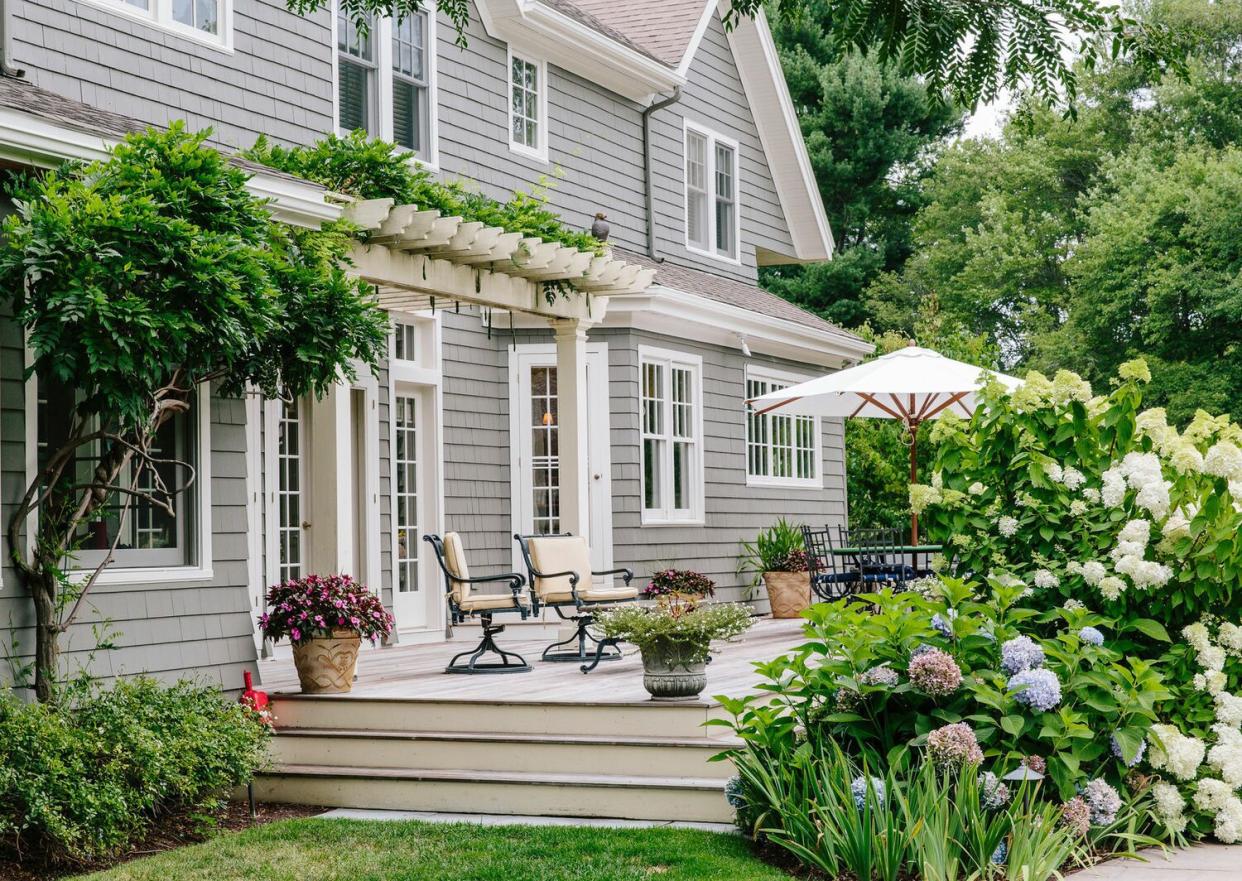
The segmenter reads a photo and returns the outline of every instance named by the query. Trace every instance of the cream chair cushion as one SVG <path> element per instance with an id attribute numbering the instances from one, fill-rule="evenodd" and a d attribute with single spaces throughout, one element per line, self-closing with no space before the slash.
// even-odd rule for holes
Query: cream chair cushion
<path id="1" fill-rule="evenodd" d="M 638 595 L 638 588 L 621 584 L 614 587 L 604 587 L 593 584 L 583 596 L 584 601 L 595 603 L 618 602 L 636 599 Z"/>
<path id="2" fill-rule="evenodd" d="M 528 544 L 532 565 L 536 571 L 548 573 L 574 572 L 579 576 L 578 587 L 585 592 L 591 585 L 590 551 L 585 539 L 577 536 L 546 536 L 530 538 Z M 572 601 L 571 581 L 568 575 L 549 578 L 535 577 L 533 587 L 537 595 L 545 602 Z"/>
<path id="3" fill-rule="evenodd" d="M 514 595 L 507 590 L 503 593 L 486 594 L 482 593 L 475 593 L 457 603 L 463 612 L 476 612 L 497 609 L 513 609 L 515 600 Z M 518 604 L 525 607 L 530 605 L 529 593 L 522 591 L 516 598 Z"/>
<path id="4" fill-rule="evenodd" d="M 443 537 L 445 564 L 448 570 L 455 578 L 468 579 L 470 575 L 460 536 L 454 532 L 448 532 Z M 455 599 L 460 605 L 471 595 L 470 584 L 452 580 L 452 593 Z"/>

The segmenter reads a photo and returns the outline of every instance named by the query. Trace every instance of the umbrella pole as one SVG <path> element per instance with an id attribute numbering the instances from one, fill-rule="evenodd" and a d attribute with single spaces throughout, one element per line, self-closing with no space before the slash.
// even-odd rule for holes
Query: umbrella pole
<path id="1" fill-rule="evenodd" d="M 917 483 L 917 454 L 919 422 L 915 419 L 906 423 L 911 436 L 910 453 L 910 480 L 911 484 Z M 918 545 L 918 515 L 912 511 L 911 520 L 911 536 L 910 541 L 912 547 Z M 912 552 L 912 563 L 914 559 L 914 552 Z"/>

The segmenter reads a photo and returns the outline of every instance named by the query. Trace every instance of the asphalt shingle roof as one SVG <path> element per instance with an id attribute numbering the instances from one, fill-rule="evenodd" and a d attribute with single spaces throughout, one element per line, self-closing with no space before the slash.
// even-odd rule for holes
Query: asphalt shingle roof
<path id="1" fill-rule="evenodd" d="M 827 332 L 844 339 L 859 340 L 857 336 L 794 304 L 753 284 L 670 263 L 656 263 L 644 255 L 617 249 L 615 254 L 626 261 L 657 269 L 655 284 L 692 294 L 757 313 L 777 318 L 817 330 Z"/>
<path id="2" fill-rule="evenodd" d="M 596 29 L 608 35 L 619 34 L 627 44 L 639 47 L 641 51 L 671 67 L 676 67 L 680 62 L 692 38 L 705 8 L 705 0 L 543 0 L 550 5 L 565 12 L 564 7 L 573 7 L 584 16 L 599 22 L 602 27 Z"/>

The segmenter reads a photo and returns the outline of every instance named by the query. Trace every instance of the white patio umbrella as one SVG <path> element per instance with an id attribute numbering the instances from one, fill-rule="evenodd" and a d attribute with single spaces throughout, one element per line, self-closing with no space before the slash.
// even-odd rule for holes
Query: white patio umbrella
<path id="1" fill-rule="evenodd" d="M 936 351 L 916 346 L 912 341 L 907 347 L 845 370 L 765 394 L 748 402 L 758 414 L 780 410 L 791 414 L 852 418 L 857 417 L 898 419 L 906 427 L 910 440 L 910 480 L 917 483 L 917 438 L 920 424 L 952 410 L 966 417 L 973 415 L 977 402 L 977 392 L 990 377 L 1013 389 L 1022 383 L 1019 379 L 945 357 Z M 911 544 L 918 544 L 918 515 L 911 515 Z"/>

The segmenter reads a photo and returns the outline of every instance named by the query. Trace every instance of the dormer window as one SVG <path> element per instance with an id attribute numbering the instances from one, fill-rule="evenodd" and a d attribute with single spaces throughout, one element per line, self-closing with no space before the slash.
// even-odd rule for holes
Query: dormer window
<path id="1" fill-rule="evenodd" d="M 738 151 L 737 143 L 687 121 L 685 131 L 685 166 L 686 246 L 691 251 L 734 262 L 739 260 Z"/>

